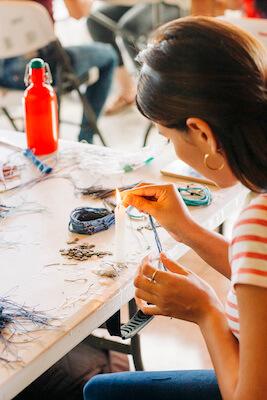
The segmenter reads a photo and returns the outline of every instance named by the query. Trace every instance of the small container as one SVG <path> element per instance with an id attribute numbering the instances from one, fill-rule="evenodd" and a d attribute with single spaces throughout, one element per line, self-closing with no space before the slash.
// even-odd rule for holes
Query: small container
<path id="1" fill-rule="evenodd" d="M 28 148 L 32 150 L 35 155 L 44 155 L 52 153 L 56 151 L 58 146 L 58 111 L 57 98 L 54 90 L 51 84 L 52 80 L 49 65 L 40 58 L 34 58 L 28 63 L 25 73 L 25 83 L 27 87 L 24 93 L 24 97 L 23 101 L 24 105 L 24 113 L 27 142 Z"/>

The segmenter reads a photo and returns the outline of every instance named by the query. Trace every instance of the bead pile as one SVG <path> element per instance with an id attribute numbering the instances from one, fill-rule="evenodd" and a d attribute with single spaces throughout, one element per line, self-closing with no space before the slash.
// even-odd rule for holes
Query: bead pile
<path id="1" fill-rule="evenodd" d="M 112 253 L 107 251 L 99 251 L 95 249 L 95 245 L 93 244 L 88 244 L 84 243 L 86 244 L 77 245 L 66 249 L 61 249 L 58 251 L 62 254 L 61 255 L 69 259 L 72 259 L 80 261 L 84 261 L 89 259 L 95 256 L 95 257 L 99 258 L 103 258 L 108 255 L 112 255 Z"/>

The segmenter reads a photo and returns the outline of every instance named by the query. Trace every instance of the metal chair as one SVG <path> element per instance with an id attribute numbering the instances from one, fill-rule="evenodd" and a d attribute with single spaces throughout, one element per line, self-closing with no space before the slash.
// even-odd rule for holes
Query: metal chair
<path id="1" fill-rule="evenodd" d="M 105 338 L 106 337 L 100 337 L 94 334 L 90 334 L 85 340 L 88 344 L 96 348 L 115 351 L 125 354 L 131 355 L 133 359 L 134 366 L 136 371 L 143 371 L 144 368 L 141 355 L 140 338 L 139 334 L 135 335 L 132 339 L 128 340 L 128 343 L 123 342 Z M 135 300 L 133 299 L 128 302 L 129 317 L 131 318 L 137 310 Z M 106 324 L 100 327 L 106 330 Z"/>
<path id="2" fill-rule="evenodd" d="M 102 13 L 98 11 L 92 14 L 90 18 L 95 21 L 107 28 L 117 36 L 128 40 L 134 43 L 136 48 L 140 51 L 145 46 L 144 37 L 142 36 L 138 37 L 124 27 L 121 27 L 119 23 L 114 22 L 113 20 Z M 161 25 L 161 17 L 162 13 L 161 8 L 162 4 L 162 0 L 150 0 L 149 2 L 152 6 L 152 11 L 153 29 L 155 29 Z M 149 122 L 144 135 L 143 147 L 146 146 L 148 139 L 152 129 L 153 129 L 154 125 L 153 123 Z"/>
<path id="3" fill-rule="evenodd" d="M 56 87 L 60 103 L 61 96 L 73 90 L 76 91 L 83 106 L 84 112 L 90 126 L 99 137 L 104 146 L 106 144 L 102 135 L 98 128 L 95 114 L 85 95 L 81 92 L 80 87 L 83 83 L 88 83 L 88 75 L 77 76 L 73 69 L 67 53 L 55 35 L 52 21 L 46 9 L 41 5 L 35 2 L 29 1 L 4 1 L 0 1 L 0 60 L 12 57 L 23 56 L 37 51 L 43 48 L 52 47 L 57 58 L 57 65 L 59 69 L 56 74 L 58 79 L 58 87 Z M 8 105 L 5 101 L 6 97 L 1 95 L 0 102 L 0 107 L 10 121 L 13 127 L 17 129 L 14 119 L 7 110 Z M 12 91 L 12 89 L 4 88 L 6 90 Z"/>
<path id="4" fill-rule="evenodd" d="M 6 117 L 8 119 L 14 130 L 19 131 L 19 127 L 17 125 L 16 121 L 18 118 L 11 115 L 9 108 L 20 103 L 21 99 L 21 91 L 15 90 L 8 90 L 10 89 L 0 87 L 0 110 Z"/>

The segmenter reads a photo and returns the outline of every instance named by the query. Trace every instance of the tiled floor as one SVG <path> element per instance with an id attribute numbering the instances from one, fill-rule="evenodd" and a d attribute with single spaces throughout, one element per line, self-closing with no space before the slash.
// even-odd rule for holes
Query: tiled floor
<path id="1" fill-rule="evenodd" d="M 146 369 L 152 370 L 169 369 L 186 369 L 209 368 L 211 365 L 209 357 L 198 328 L 192 324 L 167 318 L 157 317 L 152 322 L 142 333 L 141 337 L 143 358 Z M 131 149 L 140 147 L 143 140 L 144 131 L 147 126 L 147 121 L 132 107 L 120 114 L 110 117 L 102 117 L 100 121 L 100 127 L 107 141 L 110 146 L 122 149 Z M 86 30 L 84 21 L 65 20 L 57 24 L 57 32 L 65 45 L 75 44 L 89 40 Z M 218 289 L 221 296 L 224 297 L 227 286 L 227 282 L 209 267 L 200 260 L 195 261 L 188 255 L 184 260 L 185 265 L 192 266 L 195 271 L 199 273 Z M 70 96 L 64 101 L 63 108 L 64 115 L 74 121 L 79 121 L 81 116 L 81 109 L 75 97 Z M 61 137 L 70 140 L 76 140 L 78 129 L 72 126 L 62 125 L 61 130 Z M 6 119 L 0 114 L 0 128 L 10 128 Z M 59 4 L 57 13 L 59 18 L 65 18 L 64 10 L 60 5 L 61 0 L 56 3 Z M 154 132 L 149 139 L 154 142 L 160 140 L 159 136 Z M 19 107 L 14 110 L 16 114 L 21 113 L 21 109 Z"/>

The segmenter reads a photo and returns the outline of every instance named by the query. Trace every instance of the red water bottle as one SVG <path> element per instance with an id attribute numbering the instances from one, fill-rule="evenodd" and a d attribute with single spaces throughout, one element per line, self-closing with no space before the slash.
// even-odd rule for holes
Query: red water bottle
<path id="1" fill-rule="evenodd" d="M 34 58 L 28 64 L 25 75 L 25 84 L 29 85 L 24 92 L 24 107 L 25 125 L 28 148 L 32 150 L 35 155 L 41 155 L 53 153 L 57 150 L 58 144 L 58 108 L 56 95 L 52 86 L 51 85 L 51 75 L 48 64 L 46 64 L 41 58 Z"/>

